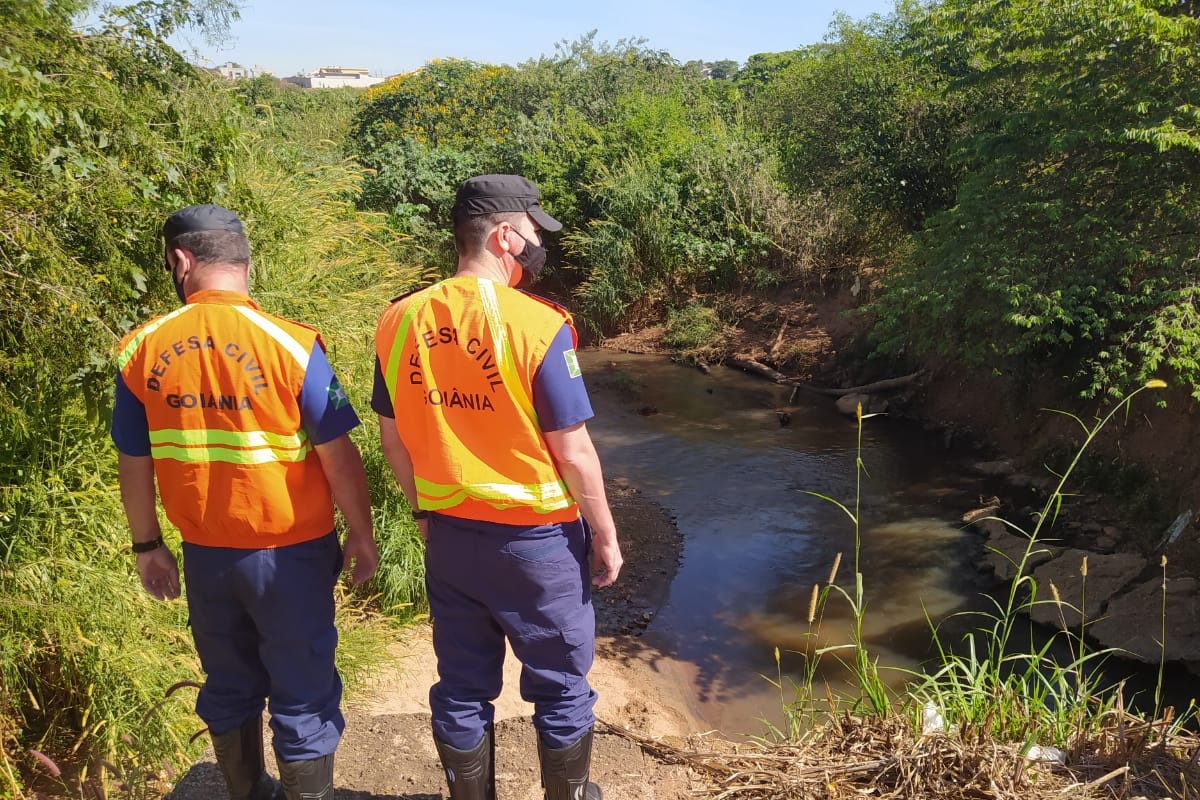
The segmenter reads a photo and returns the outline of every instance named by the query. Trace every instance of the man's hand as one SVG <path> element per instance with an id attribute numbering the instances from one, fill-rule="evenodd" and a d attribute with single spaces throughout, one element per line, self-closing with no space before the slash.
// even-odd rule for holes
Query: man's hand
<path id="1" fill-rule="evenodd" d="M 151 551 L 137 555 L 137 568 L 143 588 L 156 599 L 163 600 L 175 599 L 180 596 L 179 574 L 176 560 L 169 547 L 161 546 Z"/>
<path id="2" fill-rule="evenodd" d="M 343 547 L 344 571 L 350 570 L 352 585 L 358 586 L 370 579 L 375 574 L 378 564 L 378 553 L 376 543 L 372 535 L 349 533 Z"/>
<path id="3" fill-rule="evenodd" d="M 599 538 L 593 538 L 591 553 L 592 583 L 597 588 L 605 587 L 616 581 L 623 564 L 623 558 L 615 534 L 609 537 Z"/>

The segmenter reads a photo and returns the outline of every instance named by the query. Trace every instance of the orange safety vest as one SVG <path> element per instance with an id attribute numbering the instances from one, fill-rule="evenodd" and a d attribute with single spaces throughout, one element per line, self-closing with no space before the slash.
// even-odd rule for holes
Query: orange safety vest
<path id="1" fill-rule="evenodd" d="M 164 511 L 189 544 L 239 548 L 271 548 L 306 541 L 328 534 L 335 527 L 331 492 L 314 447 L 302 427 L 298 400 L 312 349 L 320 335 L 308 326 L 261 312 L 253 300 L 237 292 L 206 290 L 191 294 L 186 305 L 131 332 L 119 345 L 118 368 L 128 389 L 145 407 L 156 477 Z"/>
<path id="2" fill-rule="evenodd" d="M 394 409 L 396 428 L 413 462 L 419 508 L 463 518 L 518 525 L 535 525 L 576 520 L 579 513 L 541 434 L 531 396 L 534 377 L 551 342 L 566 321 L 575 331 L 570 315 L 561 307 L 490 280 L 472 277 L 454 277 L 396 301 L 383 313 L 376 332 L 376 352 Z"/>

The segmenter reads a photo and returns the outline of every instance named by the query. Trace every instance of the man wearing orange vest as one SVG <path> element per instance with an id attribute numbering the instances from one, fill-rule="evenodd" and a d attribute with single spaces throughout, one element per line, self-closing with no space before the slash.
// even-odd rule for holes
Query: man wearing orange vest
<path id="1" fill-rule="evenodd" d="M 607 586 L 617 578 L 623 562 L 597 456 L 584 422 L 593 414 L 575 354 L 576 335 L 570 315 L 559 306 L 514 288 L 534 279 L 546 261 L 540 231 L 559 231 L 562 225 L 541 208 L 537 187 L 516 175 L 482 175 L 461 185 L 452 212 L 458 261 L 456 276 L 397 300 L 383 313 L 376 332 L 377 374 L 372 406 L 379 416 L 382 448 L 412 508 L 426 542 L 426 577 L 439 679 L 430 692 L 433 734 L 454 800 L 494 799 L 493 700 L 500 694 L 506 637 L 522 664 L 521 695 L 532 704 L 546 800 L 599 800 L 600 790 L 588 780 L 596 695 L 586 677 L 593 661 L 595 624 L 589 585 Z"/>
<path id="2" fill-rule="evenodd" d="M 167 518 L 181 531 L 190 627 L 206 678 L 195 708 L 210 730 L 217 759 L 233 800 L 332 800 L 333 755 L 342 734 L 341 681 L 335 667 L 334 587 L 340 570 L 353 564 L 352 582 L 359 585 L 374 573 L 377 560 L 366 480 L 359 452 L 347 435 L 359 422 L 329 364 L 319 334 L 307 326 L 262 312 L 248 294 L 249 246 L 240 220 L 233 212 L 212 204 L 177 210 L 164 223 L 165 261 L 184 306 L 133 331 L 120 343 L 112 432 L 119 454 L 119 478 L 142 586 L 159 600 L 179 597 L 179 575 L 174 555 L 164 544 L 156 512 L 156 483 Z M 274 748 L 282 786 L 265 773 L 261 717 L 268 696 Z M 334 501 L 342 511 L 349 528 L 343 550 L 334 531 Z"/>

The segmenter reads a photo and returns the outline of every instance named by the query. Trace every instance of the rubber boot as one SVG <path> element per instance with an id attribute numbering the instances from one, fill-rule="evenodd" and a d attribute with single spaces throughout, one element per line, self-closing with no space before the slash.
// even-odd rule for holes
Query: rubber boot
<path id="1" fill-rule="evenodd" d="M 264 769 L 264 760 L 261 716 L 257 715 L 232 731 L 211 737 L 217 762 L 226 782 L 231 800 L 282 800 L 283 796 L 278 782 L 269 776 Z"/>
<path id="2" fill-rule="evenodd" d="M 489 726 L 478 744 L 470 750 L 460 750 L 447 744 L 434 735 L 434 742 L 446 775 L 451 800 L 495 800 L 494 730 Z"/>
<path id="3" fill-rule="evenodd" d="M 602 792 L 597 785 L 589 781 L 590 766 L 593 732 L 589 729 L 573 743 L 563 748 L 549 748 L 538 738 L 538 753 L 541 766 L 542 784 L 546 800 L 602 800 Z"/>
<path id="4" fill-rule="evenodd" d="M 285 762 L 276 755 L 284 797 L 288 800 L 333 800 L 333 780 L 334 754 L 330 754 L 314 759 Z"/>

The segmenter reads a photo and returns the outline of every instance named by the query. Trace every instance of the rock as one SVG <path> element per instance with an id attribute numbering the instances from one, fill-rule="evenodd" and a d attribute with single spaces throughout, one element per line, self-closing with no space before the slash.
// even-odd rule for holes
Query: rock
<path id="1" fill-rule="evenodd" d="M 1076 549 L 1067 549 L 1051 561 L 1036 568 L 1033 575 L 1038 587 L 1038 602 L 1030 611 L 1030 615 L 1036 622 L 1056 627 L 1078 630 L 1081 619 L 1078 608 L 1081 602 L 1085 603 L 1083 611 L 1089 623 L 1100 618 L 1103 606 L 1139 575 L 1148 563 L 1143 557 L 1132 554 L 1102 554 Z M 1062 604 L 1054 603 L 1050 583 L 1057 588 Z M 1088 565 L 1087 576 L 1081 575 L 1081 567 L 1085 557 Z"/>
<path id="2" fill-rule="evenodd" d="M 1122 537 L 1119 529 L 1112 526 L 1105 526 L 1099 535 L 1094 538 L 1093 545 L 1095 548 L 1103 551 L 1112 551 L 1117 549 Z"/>
<path id="3" fill-rule="evenodd" d="M 1109 602 L 1104 618 L 1089 626 L 1088 631 L 1101 645 L 1127 651 L 1130 657 L 1150 663 L 1158 663 L 1162 654 L 1159 643 L 1163 630 L 1162 610 L 1163 606 L 1162 580 L 1161 576 L 1150 579 Z M 1200 583 L 1192 576 L 1168 580 L 1166 591 L 1166 641 L 1165 656 L 1168 661 L 1200 662 Z"/>
<path id="4" fill-rule="evenodd" d="M 855 416 L 857 407 L 861 403 L 864 413 L 884 413 L 887 409 L 887 400 L 870 395 L 858 393 L 851 393 L 837 398 L 835 405 L 839 412 L 848 416 Z"/>
<path id="5" fill-rule="evenodd" d="M 986 516 L 975 519 L 969 523 L 989 538 L 993 536 L 1008 533 L 1009 529 L 1004 521 L 994 516 Z"/>
<path id="6" fill-rule="evenodd" d="M 985 556 L 984 563 L 991 568 L 1000 580 L 1011 581 L 1016 575 L 1016 565 L 1020 563 L 1030 545 L 1030 540 L 1026 537 L 1012 533 L 998 520 L 983 520 L 975 525 L 980 526 L 986 525 L 989 529 L 986 545 L 989 551 Z M 1033 545 L 1026 562 L 1025 573 L 1049 561 L 1062 549 L 1048 546 L 1039 542 Z"/>
<path id="7" fill-rule="evenodd" d="M 997 461 L 979 462 L 972 467 L 975 471 L 983 475 L 992 476 L 1008 476 L 1013 474 L 1014 468 L 1012 462 L 1008 460 L 995 460 Z"/>

